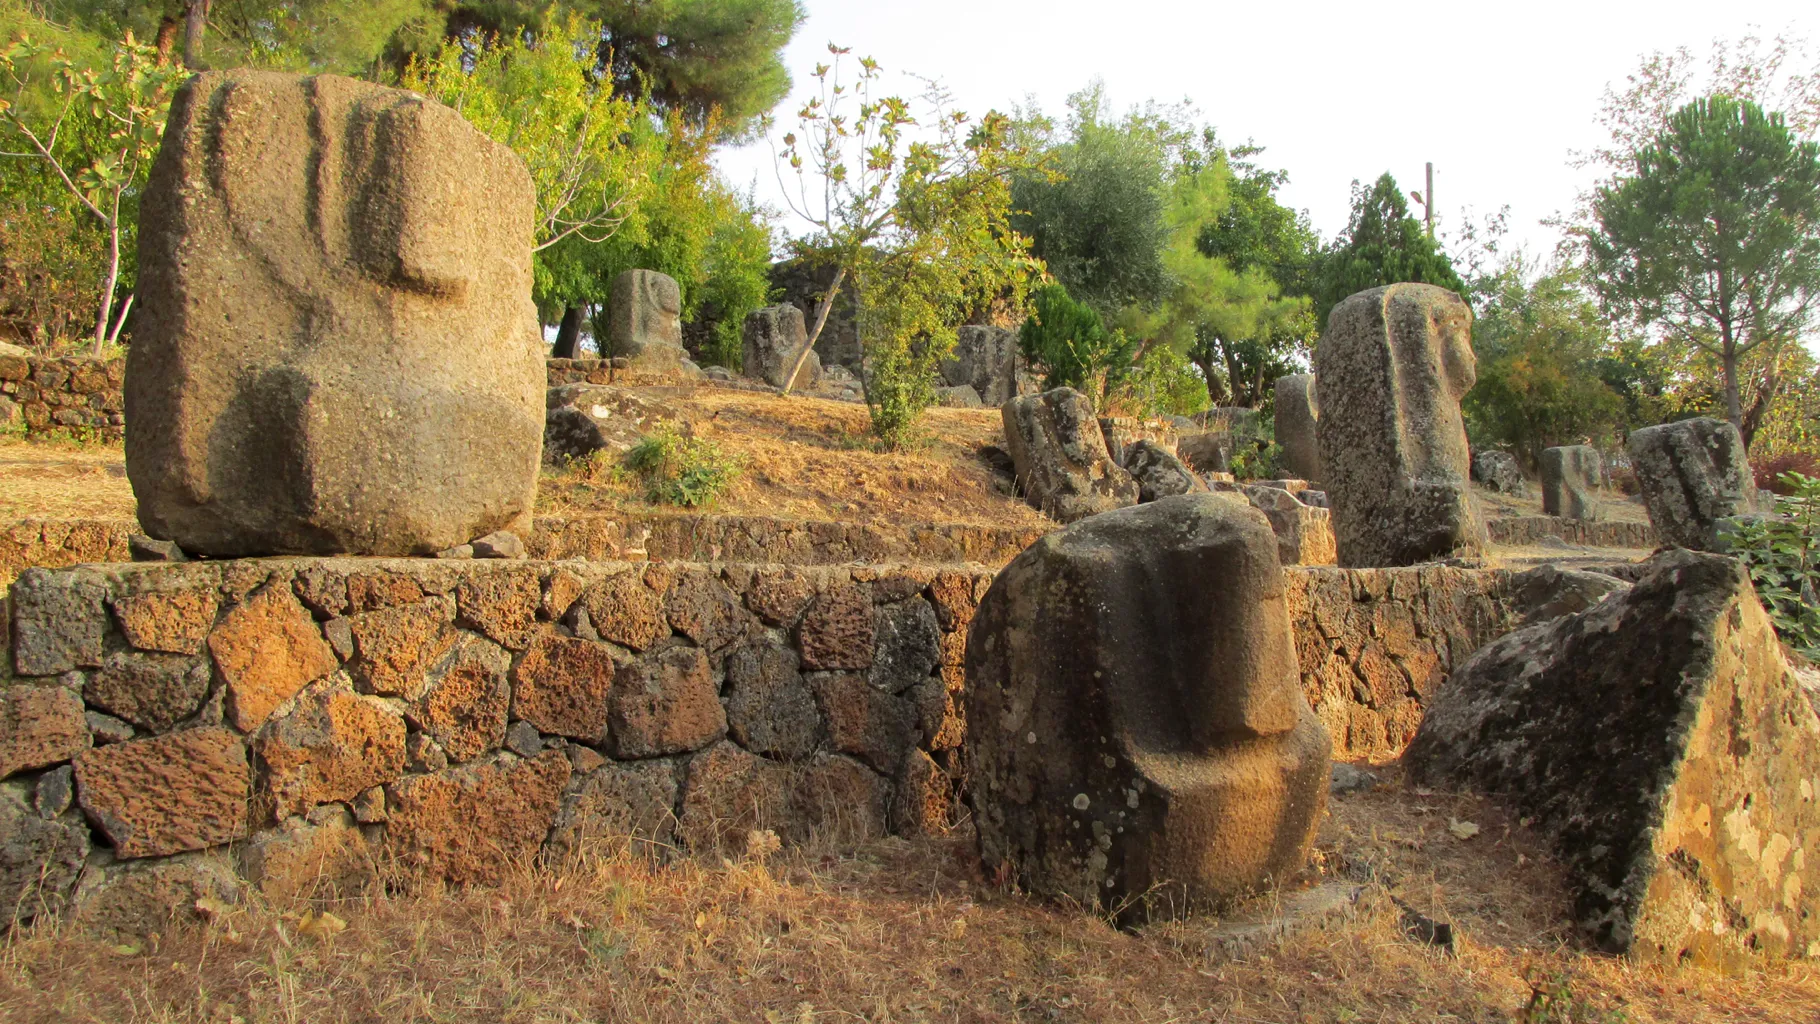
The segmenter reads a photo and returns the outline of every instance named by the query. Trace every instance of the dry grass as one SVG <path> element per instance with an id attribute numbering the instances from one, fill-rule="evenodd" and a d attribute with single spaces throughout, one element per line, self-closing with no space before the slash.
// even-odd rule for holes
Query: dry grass
<path id="1" fill-rule="evenodd" d="M 1526 977 L 1563 976 L 1590 1010 L 1570 1020 L 1801 1022 L 1820 1020 L 1820 972 L 1810 965 L 1771 965 L 1743 977 L 1641 967 L 1575 950 L 1562 933 L 1559 877 L 1527 833 L 1471 797 L 1431 797 L 1401 788 L 1393 774 L 1381 791 L 1339 798 L 1323 830 L 1319 857 L 1328 873 L 1379 880 L 1349 918 L 1237 961 L 1209 954 L 1209 919 L 1120 933 L 1096 917 L 987 887 L 973 872 L 970 839 L 882 840 L 841 848 L 817 843 L 762 861 L 652 863 L 624 854 L 591 858 L 561 875 L 523 875 L 500 889 L 350 900 L 324 906 L 348 925 L 339 935 L 313 938 L 299 930 L 305 905 L 247 904 L 203 926 L 174 930 L 140 951 L 50 927 L 15 936 L 0 949 L 0 1018 L 8 1021 L 243 1022 L 919 1021 L 1234 1022 L 1512 1020 L 1531 993 Z M 1456 957 L 1408 938 L 1393 896 L 1418 910 L 1453 921 L 1466 936 Z M 1445 831 L 1452 818 L 1480 824 L 1481 835 L 1461 842 Z"/>
<path id="2" fill-rule="evenodd" d="M 1544 516 L 1540 484 L 1530 480 L 1528 497 L 1517 497 L 1489 490 L 1477 483 L 1472 485 L 1472 492 L 1487 518 Z M 1612 521 L 1649 523 L 1647 509 L 1640 496 L 1625 496 L 1613 490 L 1601 495 L 1601 512 Z"/>
<path id="3" fill-rule="evenodd" d="M 0 439 L 0 520 L 27 518 L 130 518 L 136 515 L 136 503 L 125 474 L 123 448 L 117 444 L 35 440 L 30 442 L 10 436 Z"/>

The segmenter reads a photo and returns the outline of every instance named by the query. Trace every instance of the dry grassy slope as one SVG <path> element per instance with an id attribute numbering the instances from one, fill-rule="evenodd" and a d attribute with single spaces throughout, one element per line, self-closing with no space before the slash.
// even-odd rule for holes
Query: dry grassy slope
<path id="1" fill-rule="evenodd" d="M 1811 964 L 1773 964 L 1732 979 L 1700 970 L 1662 970 L 1577 951 L 1563 931 L 1559 875 L 1528 832 L 1480 800 L 1407 791 L 1392 777 L 1380 792 L 1337 798 L 1321 833 L 1320 862 L 1330 876 L 1380 879 L 1350 916 L 1234 961 L 1209 952 L 1216 921 L 1205 918 L 1121 934 L 1094 916 L 1004 892 L 977 877 L 970 837 L 810 845 L 763 862 L 680 860 L 664 867 L 612 850 L 559 874 L 526 874 L 501 889 L 277 905 L 255 902 L 147 941 L 121 942 L 54 928 L 25 931 L 0 944 L 0 1019 L 19 1022 L 455 1022 L 706 1021 L 873 1022 L 1296 1022 L 1511 1021 L 1530 998 L 1529 977 L 1564 976 L 1581 1009 L 1532 1021 L 1649 1023 L 1738 1021 L 1809 1024 L 1820 1018 L 1820 972 Z M 1464 937 L 1457 957 L 1409 938 L 1393 896 L 1417 911 L 1454 923 Z M 336 935 L 300 933 L 301 914 L 326 908 L 348 925 Z M 1463 842 L 1447 831 L 1452 820 L 1473 821 L 1483 831 Z"/>

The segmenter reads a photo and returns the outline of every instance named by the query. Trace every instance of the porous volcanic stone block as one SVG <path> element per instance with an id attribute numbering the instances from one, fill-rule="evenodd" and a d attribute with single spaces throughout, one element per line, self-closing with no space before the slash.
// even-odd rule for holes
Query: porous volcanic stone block
<path id="1" fill-rule="evenodd" d="M 799 670 L 799 658 L 790 647 L 766 640 L 748 643 L 730 650 L 726 660 L 726 708 L 730 735 L 744 748 L 758 753 L 790 760 L 804 759 L 815 751 L 825 732 L 814 697 Z"/>
<path id="2" fill-rule="evenodd" d="M 361 691 L 413 700 L 419 699 L 427 685 L 427 672 L 454 646 L 459 633 L 447 620 L 443 605 L 422 600 L 418 603 L 355 614 L 348 620 L 354 655 L 347 666 L 350 675 Z"/>
<path id="3" fill-rule="evenodd" d="M 66 687 L 50 685 L 43 686 L 17 685 L 0 690 L 0 778 L 6 778 L 18 772 L 51 766 L 71 759 L 91 747 L 91 738 L 81 697 Z"/>
<path id="4" fill-rule="evenodd" d="M 1603 479 L 1603 461 L 1597 449 L 1584 445 L 1551 447 L 1542 452 L 1541 467 L 1544 512 L 1548 515 L 1583 520 L 1595 520 L 1602 517 L 1597 493 Z"/>
<path id="5" fill-rule="evenodd" d="M 939 663 L 941 654 L 941 631 L 933 608 L 919 596 L 901 602 L 879 606 L 875 614 L 875 647 L 868 678 L 873 686 L 891 693 L 899 693 L 926 680 Z"/>
<path id="6" fill-rule="evenodd" d="M 243 731 L 255 730 L 277 706 L 286 701 L 310 682 L 338 670 L 340 663 L 310 615 L 293 596 L 290 586 L 273 582 L 253 592 L 244 602 L 229 611 L 206 639 L 215 665 L 226 682 L 228 713 L 235 727 Z"/>
<path id="7" fill-rule="evenodd" d="M 1406 757 L 1419 779 L 1500 796 L 1551 835 L 1574 883 L 1574 919 L 1600 948 L 1661 962 L 1732 963 L 1751 953 L 1798 957 L 1820 956 L 1820 916 L 1812 909 L 1820 874 L 1820 719 L 1787 662 L 1741 565 L 1721 556 L 1674 550 L 1654 558 L 1638 583 L 1583 612 L 1506 636 L 1476 653 L 1437 694 Z"/>
<path id="8" fill-rule="evenodd" d="M 1459 402 L 1477 379 L 1471 340 L 1471 310 L 1458 295 L 1427 284 L 1398 284 L 1355 294 L 1333 310 L 1314 357 L 1321 406 L 1317 429 L 1322 478 L 1333 512 L 1339 564 L 1349 567 L 1400 566 L 1459 555 L 1478 556 L 1489 542 L 1469 495 L 1469 451 Z"/>
<path id="9" fill-rule="evenodd" d="M 12 646 L 15 668 L 20 675 L 35 676 L 56 675 L 80 667 L 99 667 L 103 658 L 103 643 L 108 624 L 103 602 L 107 590 L 99 578 L 81 571 L 57 573 L 42 569 L 27 568 L 13 584 L 10 593 L 12 616 Z"/>
<path id="10" fill-rule="evenodd" d="M 306 813 L 319 804 L 351 800 L 371 787 L 390 782 L 405 774 L 406 721 L 383 700 L 354 693 L 344 679 L 313 687 L 301 695 L 287 714 L 271 719 L 254 739 L 254 747 L 264 768 L 264 782 L 277 820 Z"/>
<path id="11" fill-rule="evenodd" d="M 359 888 L 374 876 L 377 861 L 371 844 L 346 810 L 324 816 L 320 822 L 293 822 L 254 835 L 238 852 L 241 871 L 247 881 L 270 899 L 355 896 Z"/>
<path id="12" fill-rule="evenodd" d="M 203 849 L 247 836 L 251 782 L 245 744 L 239 736 L 226 728 L 203 728 L 94 748 L 83 753 L 74 761 L 79 801 L 85 813 L 106 834 L 119 858 L 156 856 Z"/>
<path id="13" fill-rule="evenodd" d="M 1741 436 L 1735 424 L 1713 418 L 1699 418 L 1640 429 L 1629 435 L 1629 453 L 1652 523 L 1663 542 L 1697 550 L 1714 550 L 1718 541 L 1718 522 L 1723 519 L 1758 511 L 1757 490 Z"/>
<path id="14" fill-rule="evenodd" d="M 831 747 L 839 752 L 856 755 L 882 773 L 895 771 L 906 749 L 914 746 L 918 735 L 916 708 L 908 701 L 877 689 L 861 676 L 849 673 L 825 673 L 811 677 L 810 684 L 827 724 Z"/>
<path id="15" fill-rule="evenodd" d="M 607 735 L 611 694 L 617 669 L 611 648 L 599 642 L 547 633 L 537 637 L 514 671 L 513 714 L 543 732 L 593 743 L 603 742 Z"/>
<path id="16" fill-rule="evenodd" d="M 81 872 L 90 847 L 89 830 L 79 818 L 47 820 L 39 815 L 26 797 L 26 787 L 18 783 L 0 784 L 0 929 L 31 920 L 41 913 L 56 913 L 62 909 Z"/>
<path id="17" fill-rule="evenodd" d="M 671 633 L 664 611 L 662 598 L 646 584 L 639 572 L 624 572 L 588 588 L 580 600 L 597 635 L 602 639 L 639 651 L 646 649 Z"/>
<path id="18" fill-rule="evenodd" d="M 748 830 L 760 828 L 785 829 L 790 821 L 792 773 L 788 768 L 752 754 L 724 740 L 691 758 L 686 769 L 677 836 L 691 851 L 708 852 L 725 846 L 742 847 Z"/>
<path id="19" fill-rule="evenodd" d="M 125 379 L 126 462 L 146 531 L 192 552 L 221 557 L 275 554 L 431 554 L 503 528 L 528 532 L 542 442 L 544 391 L 543 347 L 531 297 L 534 190 L 521 160 L 442 104 L 413 93 L 345 78 L 241 70 L 200 74 L 178 90 L 143 199 L 134 336 Z"/>
<path id="20" fill-rule="evenodd" d="M 208 661 L 199 657 L 131 651 L 118 651 L 110 655 L 102 669 L 92 674 L 84 688 L 85 702 L 151 732 L 164 732 L 198 711 L 209 694 L 211 673 Z"/>
<path id="21" fill-rule="evenodd" d="M 1316 482 L 1322 479 L 1316 427 L 1320 416 L 1315 374 L 1295 374 L 1279 378 L 1274 385 L 1274 419 L 1276 443 L 1280 446 L 1282 464 L 1291 476 Z"/>
<path id="22" fill-rule="evenodd" d="M 570 858 L 586 853 L 591 848 L 605 847 L 607 852 L 629 841 L 636 852 L 648 852 L 672 843 L 677 819 L 676 808 L 680 787 L 681 766 L 674 760 L 660 759 L 628 764 L 607 764 L 579 779 L 566 796 L 544 849 L 544 857 L 558 866 Z"/>
<path id="23" fill-rule="evenodd" d="M 873 605 L 865 590 L 849 582 L 831 582 L 809 605 L 798 631 L 798 644 L 804 668 L 815 670 L 849 669 L 862 670 L 871 667 L 874 651 L 875 630 Z"/>
<path id="24" fill-rule="evenodd" d="M 1017 482 L 1029 504 L 1063 523 L 1138 503 L 1139 487 L 1129 473 L 1112 461 L 1096 416 L 1086 397 L 1073 389 L 1061 388 L 1039 395 L 1014 398 L 1002 407 L 1006 445 L 1014 463 Z"/>
<path id="25" fill-rule="evenodd" d="M 139 650 L 180 654 L 200 654 L 206 638 L 214 624 L 219 602 L 218 596 L 212 589 L 151 591 L 120 598 L 114 602 L 114 611 L 128 643 Z"/>
<path id="26" fill-rule="evenodd" d="M 463 579 L 456 589 L 457 624 L 478 630 L 497 643 L 513 650 L 524 650 L 530 643 L 537 627 L 537 613 L 543 601 L 543 586 L 538 571 L 526 568 L 489 572 Z"/>
<path id="27" fill-rule="evenodd" d="M 1175 914 L 1285 879 L 1303 867 L 1325 804 L 1330 738 L 1302 696 L 1275 537 L 1259 512 L 1210 494 L 1180 496 L 1098 516 L 1047 536 L 1020 555 L 995 579 L 972 624 L 967 655 L 966 760 L 981 849 L 988 872 L 1006 870 L 1032 891 L 1113 909 L 1126 919 Z"/>
<path id="28" fill-rule="evenodd" d="M 1270 486 L 1244 485 L 1243 491 L 1252 506 L 1264 513 L 1278 539 L 1280 564 L 1284 566 L 1301 565 L 1332 565 L 1336 559 L 1336 547 L 1329 509 L 1306 505 L 1288 490 Z"/>
<path id="29" fill-rule="evenodd" d="M 429 685 L 423 697 L 411 705 L 406 715 L 415 726 L 431 736 L 452 762 L 461 763 L 498 749 L 504 741 L 512 692 L 507 676 L 512 657 L 502 648 L 478 637 L 466 636 L 430 674 Z"/>
<path id="30" fill-rule="evenodd" d="M 706 655 L 699 647 L 675 647 L 647 654 L 619 668 L 609 696 L 612 745 L 615 757 L 634 759 L 689 752 L 706 746 L 726 734 L 727 720 Z"/>
<path id="31" fill-rule="evenodd" d="M 546 751 L 533 759 L 520 761 L 505 755 L 499 760 L 406 778 L 386 787 L 388 814 L 385 845 L 405 869 L 424 881 L 439 880 L 458 885 L 493 885 L 532 862 L 550 831 L 571 773 L 570 761 L 562 751 Z"/>

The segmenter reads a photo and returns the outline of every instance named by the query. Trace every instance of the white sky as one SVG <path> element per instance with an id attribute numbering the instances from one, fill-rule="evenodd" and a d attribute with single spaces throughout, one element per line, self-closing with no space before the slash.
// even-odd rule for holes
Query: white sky
<path id="1" fill-rule="evenodd" d="M 1308 212 L 1325 238 L 1345 226 L 1351 181 L 1391 171 L 1406 191 L 1421 188 L 1425 160 L 1435 162 L 1438 211 L 1456 224 L 1463 206 L 1479 215 L 1510 204 L 1513 233 L 1540 252 L 1552 247 L 1556 235 L 1538 221 L 1571 205 L 1585 175 L 1568 167 L 1568 152 L 1601 142 L 1593 118 L 1606 83 L 1620 84 L 1647 52 L 1685 45 L 1703 57 L 1713 39 L 1785 31 L 1820 44 L 1820 3 L 1815 0 L 1734 0 L 1730 2 L 1551 0 L 1435 4 L 1309 3 L 1220 4 L 1165 0 L 898 0 L 807 0 L 810 16 L 786 55 L 800 93 L 777 109 L 781 130 L 792 126 L 802 90 L 830 40 L 881 61 L 887 71 L 938 77 L 973 115 L 1034 98 L 1047 113 L 1060 115 L 1066 95 L 1101 77 L 1119 110 L 1152 98 L 1165 102 L 1192 101 L 1228 144 L 1249 138 L 1268 148 L 1261 163 L 1291 172 L 1284 201 Z M 720 156 L 726 175 L 742 189 L 756 178 L 760 197 L 782 208 L 770 148 L 763 140 Z"/>

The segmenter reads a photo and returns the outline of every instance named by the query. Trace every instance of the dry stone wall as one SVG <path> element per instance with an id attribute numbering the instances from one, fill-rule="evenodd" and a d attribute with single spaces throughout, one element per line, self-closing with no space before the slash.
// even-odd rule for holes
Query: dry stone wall
<path id="1" fill-rule="evenodd" d="M 228 854 L 245 880 L 274 892 L 297 892 L 315 878 L 355 879 L 372 863 L 395 863 L 408 878 L 484 884 L 537 857 L 563 857 L 630 832 L 654 844 L 709 851 L 764 827 L 796 840 L 827 828 L 876 833 L 945 827 L 956 804 L 962 731 L 955 707 L 967 626 L 990 578 L 983 569 L 801 568 L 691 564 L 318 559 L 274 559 L 208 563 L 123 564 L 29 571 L 12 587 L 12 678 L 0 692 L 0 826 L 31 829 L 59 871 L 34 855 L 0 863 L 1 922 L 76 899 L 78 916 L 108 913 L 80 894 L 112 890 L 157 865 L 172 873 L 160 886 L 202 885 L 197 856 Z"/>
<path id="2" fill-rule="evenodd" d="M 102 361 L 90 358 L 58 358 L 0 352 L 0 426 L 14 424 L 29 436 L 49 434 L 55 431 L 92 432 L 107 440 L 120 441 L 124 430 L 124 359 Z"/>
<path id="3" fill-rule="evenodd" d="M 1656 532 L 1649 523 L 1623 521 L 1574 519 L 1551 516 L 1526 516 L 1488 520 L 1488 532 L 1492 543 L 1513 546 L 1528 546 L 1555 539 L 1582 546 L 1634 549 L 1654 549 L 1658 543 Z"/>

